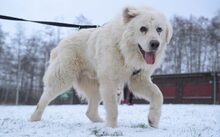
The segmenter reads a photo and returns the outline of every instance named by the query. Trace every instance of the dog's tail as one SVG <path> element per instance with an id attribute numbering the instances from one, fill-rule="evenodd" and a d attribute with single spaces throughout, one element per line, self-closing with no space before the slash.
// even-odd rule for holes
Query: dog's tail
<path id="1" fill-rule="evenodd" d="M 49 62 L 51 62 L 56 58 L 58 54 L 56 49 L 52 49 L 50 54 L 50 58 Z"/>

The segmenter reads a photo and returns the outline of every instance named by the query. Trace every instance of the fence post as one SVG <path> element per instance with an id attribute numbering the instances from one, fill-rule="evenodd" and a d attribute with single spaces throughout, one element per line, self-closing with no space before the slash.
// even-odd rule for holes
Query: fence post
<path id="1" fill-rule="evenodd" d="M 217 72 L 213 72 L 213 104 L 217 104 L 217 100 L 216 102 L 217 96 Z"/>

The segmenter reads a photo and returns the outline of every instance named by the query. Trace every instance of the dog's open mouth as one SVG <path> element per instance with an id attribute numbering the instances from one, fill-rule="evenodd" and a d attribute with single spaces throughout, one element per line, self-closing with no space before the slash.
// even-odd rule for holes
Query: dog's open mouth
<path id="1" fill-rule="evenodd" d="M 142 54 L 144 59 L 147 64 L 154 64 L 155 62 L 155 52 L 145 52 L 139 44 L 138 45 L 139 49 Z"/>

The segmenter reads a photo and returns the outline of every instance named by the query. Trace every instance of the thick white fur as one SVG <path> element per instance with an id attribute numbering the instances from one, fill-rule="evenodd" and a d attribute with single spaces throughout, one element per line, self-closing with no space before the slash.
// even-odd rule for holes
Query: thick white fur
<path id="1" fill-rule="evenodd" d="M 82 30 L 62 40 L 58 46 L 51 51 L 50 64 L 46 72 L 43 80 L 44 84 L 44 91 L 35 111 L 31 117 L 31 121 L 37 121 L 41 119 L 45 107 L 55 98 L 67 90 L 73 85 L 77 92 L 85 97 L 88 101 L 88 109 L 86 114 L 91 121 L 96 122 L 103 122 L 98 113 L 98 106 L 101 100 L 103 101 L 106 111 L 106 123 L 108 127 L 117 127 L 117 117 L 118 113 L 117 106 L 117 94 L 118 90 L 122 90 L 125 83 L 127 83 L 134 94 L 147 100 L 150 102 L 150 111 L 148 116 L 149 124 L 153 127 L 157 127 L 159 122 L 161 111 L 161 106 L 163 102 L 163 97 L 158 87 L 152 83 L 150 77 L 154 71 L 158 66 L 161 59 L 164 53 L 166 46 L 170 40 L 172 35 L 172 29 L 170 24 L 162 14 L 151 8 L 147 7 L 135 8 L 137 7 L 126 7 L 119 16 L 112 21 L 101 27 L 93 29 L 88 29 Z M 146 51 L 150 51 L 149 44 L 149 40 L 157 40 L 161 43 L 156 53 L 156 62 L 152 65 L 146 63 L 138 47 L 138 43 Z M 148 28 L 148 32 L 143 34 L 140 30 L 140 26 L 145 26 Z M 160 34 L 156 31 L 156 27 L 160 27 L 164 30 Z M 136 75 L 132 75 L 133 71 L 141 69 L 141 72 Z"/>

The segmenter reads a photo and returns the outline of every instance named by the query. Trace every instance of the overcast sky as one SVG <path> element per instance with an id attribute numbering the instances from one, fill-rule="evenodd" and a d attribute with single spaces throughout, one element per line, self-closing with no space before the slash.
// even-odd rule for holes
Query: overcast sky
<path id="1" fill-rule="evenodd" d="M 82 14 L 90 20 L 94 24 L 102 25 L 110 20 L 119 13 L 121 9 L 127 5 L 147 5 L 155 8 L 159 10 L 165 14 L 168 18 L 172 18 L 175 14 L 176 15 L 187 17 L 191 15 L 198 16 L 203 16 L 211 18 L 216 14 L 217 10 L 220 10 L 220 0 L 0 0 L 0 15 L 6 15 L 36 20 L 47 20 L 52 21 L 56 20 L 64 22 L 72 23 L 75 17 Z M 7 31 L 12 31 L 15 27 L 15 23 L 10 21 L 6 21 L 0 20 L 0 24 L 2 24 L 3 29 Z M 22 23 L 26 28 L 27 31 L 37 29 L 41 27 L 40 25 L 33 25 L 30 23 Z"/>

